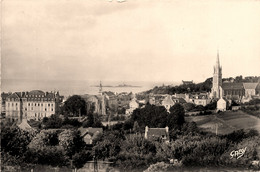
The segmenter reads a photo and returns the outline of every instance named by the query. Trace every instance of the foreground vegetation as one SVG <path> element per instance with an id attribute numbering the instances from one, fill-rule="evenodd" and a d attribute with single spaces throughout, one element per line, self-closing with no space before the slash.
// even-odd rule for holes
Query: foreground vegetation
<path id="1" fill-rule="evenodd" d="M 168 114 L 165 108 L 147 104 L 144 108 L 136 109 L 128 120 L 123 123 L 119 123 L 113 126 L 109 129 L 104 127 L 104 132 L 94 138 L 93 145 L 86 145 L 79 133 L 78 128 L 80 125 L 75 121 L 71 121 L 67 118 L 61 120 L 56 115 L 46 119 L 40 123 L 41 128 L 35 131 L 25 131 L 21 130 L 14 124 L 6 122 L 1 124 L 1 143 L 2 147 L 1 156 L 3 165 L 18 165 L 25 169 L 29 169 L 37 165 L 45 165 L 74 168 L 82 168 L 87 161 L 95 159 L 113 161 L 115 166 L 124 169 L 132 169 L 141 168 L 145 169 L 152 165 L 152 168 L 156 168 L 158 162 L 163 162 L 157 166 L 164 166 L 164 164 L 169 164 L 169 159 L 175 159 L 185 167 L 196 166 L 202 167 L 206 166 L 229 167 L 241 167 L 245 168 L 250 167 L 251 161 L 260 159 L 260 139 L 258 131 L 250 129 L 246 130 L 241 129 L 228 134 L 220 135 L 216 135 L 209 132 L 202 131 L 195 122 L 185 121 L 184 115 L 185 111 L 183 107 L 179 104 L 173 106 Z M 171 142 L 167 143 L 157 140 L 150 140 L 144 139 L 144 130 L 145 126 L 162 128 L 168 126 Z M 238 150 L 246 147 L 246 150 L 240 159 L 236 155 L 231 159 L 230 154 L 233 150 Z M 89 116 L 86 125 L 91 126 L 97 123 Z M 60 125 L 58 128 L 56 124 Z"/>

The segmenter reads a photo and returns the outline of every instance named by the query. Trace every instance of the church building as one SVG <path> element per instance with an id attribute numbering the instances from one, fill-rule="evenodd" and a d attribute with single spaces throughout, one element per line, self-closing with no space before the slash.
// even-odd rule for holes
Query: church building
<path id="1" fill-rule="evenodd" d="M 219 57 L 219 52 L 217 55 L 216 65 L 215 63 L 214 69 L 213 80 L 211 92 L 211 97 L 217 99 L 221 98 L 223 96 L 222 93 L 223 93 L 222 86 L 222 67 L 220 66 Z"/>

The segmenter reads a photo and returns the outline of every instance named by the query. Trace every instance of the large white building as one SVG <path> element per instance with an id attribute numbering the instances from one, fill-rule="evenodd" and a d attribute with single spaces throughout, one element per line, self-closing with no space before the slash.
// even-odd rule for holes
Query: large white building
<path id="1" fill-rule="evenodd" d="M 44 117 L 48 117 L 57 112 L 59 104 L 62 102 L 62 96 L 59 95 L 59 92 L 44 92 L 40 90 L 32 90 L 34 91 L 26 92 L 15 92 L 6 98 L 5 106 L 6 114 L 6 118 L 9 118 L 20 121 L 24 118 L 29 119 L 33 119 L 38 120 L 43 118 Z"/>

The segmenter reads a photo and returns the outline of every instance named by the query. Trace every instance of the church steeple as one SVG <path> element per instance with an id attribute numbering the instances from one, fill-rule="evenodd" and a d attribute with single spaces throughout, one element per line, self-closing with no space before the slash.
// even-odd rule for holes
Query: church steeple
<path id="1" fill-rule="evenodd" d="M 219 51 L 217 51 L 217 54 L 216 63 L 214 67 L 213 81 L 212 86 L 212 93 L 214 98 L 221 98 L 222 94 L 221 88 L 222 84 L 222 67 L 220 65 L 219 55 Z"/>

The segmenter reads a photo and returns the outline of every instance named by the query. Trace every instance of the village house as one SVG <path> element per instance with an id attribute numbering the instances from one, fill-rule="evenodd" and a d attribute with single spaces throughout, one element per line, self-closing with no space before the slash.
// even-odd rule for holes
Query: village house
<path id="1" fill-rule="evenodd" d="M 81 137 L 83 137 L 84 142 L 87 144 L 92 144 L 94 139 L 95 139 L 98 135 L 103 133 L 103 129 L 101 128 L 93 128 L 91 127 L 85 128 L 82 127 L 78 129 L 80 132 Z"/>
<path id="2" fill-rule="evenodd" d="M 149 128 L 147 125 L 145 128 L 145 133 L 144 138 L 150 140 L 156 140 L 164 142 L 169 142 L 170 140 L 169 133 L 169 129 L 168 127 L 162 128 Z"/>
<path id="3" fill-rule="evenodd" d="M 167 109 L 168 113 L 170 109 L 175 103 L 172 99 L 171 95 L 167 95 L 162 102 L 162 106 L 163 106 Z"/>
<path id="4" fill-rule="evenodd" d="M 245 91 L 245 97 L 249 97 L 257 95 L 256 94 L 256 89 L 259 83 L 243 83 L 243 84 Z"/>

